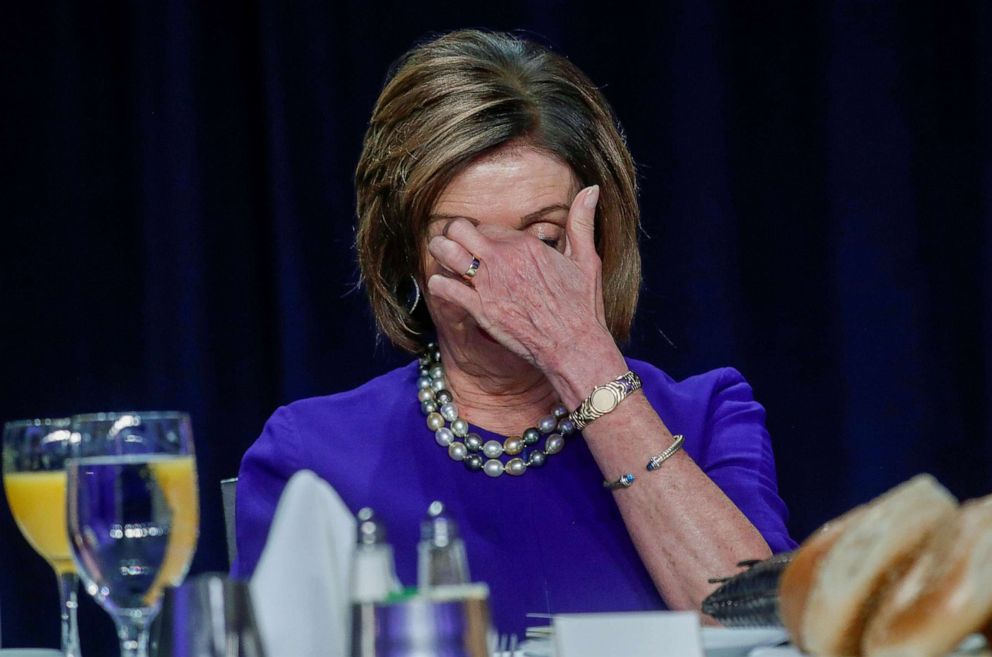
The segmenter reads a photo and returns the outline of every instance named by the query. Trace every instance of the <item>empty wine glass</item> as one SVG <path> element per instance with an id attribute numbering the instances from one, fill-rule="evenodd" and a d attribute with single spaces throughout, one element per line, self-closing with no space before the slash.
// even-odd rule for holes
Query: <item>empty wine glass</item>
<path id="1" fill-rule="evenodd" d="M 61 650 L 66 657 L 79 657 L 80 652 L 76 616 L 77 601 L 76 594 L 78 579 L 70 550 L 66 522 L 66 481 L 65 462 L 70 450 L 70 419 L 46 419 L 16 420 L 5 424 L 3 438 L 3 479 L 8 505 L 19 528 L 30 544 L 54 569 L 59 581 L 62 628 Z"/>
<path id="2" fill-rule="evenodd" d="M 111 616 L 117 625 L 122 657 L 147 657 L 148 626 L 159 610 L 163 587 L 179 585 L 185 577 L 196 545 L 199 521 L 198 494 L 191 422 L 184 412 L 123 412 L 84 415 L 72 417 L 73 457 L 67 461 L 67 519 L 73 557 L 87 591 Z"/>

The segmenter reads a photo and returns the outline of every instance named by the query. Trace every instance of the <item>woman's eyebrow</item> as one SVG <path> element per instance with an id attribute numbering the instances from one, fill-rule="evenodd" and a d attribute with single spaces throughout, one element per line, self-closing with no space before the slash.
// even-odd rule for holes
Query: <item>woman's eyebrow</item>
<path id="1" fill-rule="evenodd" d="M 564 210 L 566 213 L 570 210 L 570 206 L 561 203 L 557 203 L 545 207 L 521 217 L 520 227 L 522 228 L 542 220 L 546 215 L 556 211 Z"/>

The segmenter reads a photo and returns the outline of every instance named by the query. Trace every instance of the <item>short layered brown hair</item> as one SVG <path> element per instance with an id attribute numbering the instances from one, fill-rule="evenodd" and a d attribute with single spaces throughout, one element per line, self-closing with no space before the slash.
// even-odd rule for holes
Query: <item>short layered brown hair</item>
<path id="1" fill-rule="evenodd" d="M 639 221 L 635 166 L 615 117 L 603 95 L 573 63 L 542 46 L 510 34 L 470 30 L 451 32 L 415 47 L 398 60 L 375 105 L 356 172 L 357 216 L 356 245 L 361 274 L 380 331 L 398 347 L 413 352 L 420 350 L 433 327 L 423 305 L 411 315 L 407 299 L 412 275 L 423 286 L 422 253 L 432 207 L 454 176 L 471 161 L 512 141 L 552 154 L 570 167 L 582 186 L 601 185 L 595 228 L 596 245 L 602 264 L 606 324 L 617 342 L 627 340 L 637 304 L 641 276 L 637 237 Z"/>

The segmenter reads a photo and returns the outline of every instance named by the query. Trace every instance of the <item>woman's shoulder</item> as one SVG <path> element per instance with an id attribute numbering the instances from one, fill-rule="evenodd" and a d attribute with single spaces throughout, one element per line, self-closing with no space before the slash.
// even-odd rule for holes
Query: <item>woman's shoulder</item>
<path id="1" fill-rule="evenodd" d="M 684 404 L 696 405 L 707 407 L 721 394 L 736 387 L 744 387 L 750 393 L 750 387 L 743 375 L 736 368 L 730 367 L 717 368 L 677 380 L 658 367 L 648 362 L 632 358 L 626 358 L 628 365 L 641 378 L 644 389 L 649 398 L 657 397 L 674 401 Z"/>
<path id="2" fill-rule="evenodd" d="M 345 391 L 301 399 L 287 404 L 283 410 L 291 415 L 298 426 L 310 426 L 315 419 L 319 425 L 325 425 L 322 420 L 333 418 L 341 422 L 366 422 L 375 417 L 386 415 L 398 404 L 409 403 L 415 392 L 414 384 L 417 376 L 417 361 L 412 362 L 375 377 L 356 387 Z"/>
<path id="3" fill-rule="evenodd" d="M 718 368 L 677 380 L 661 369 L 649 363 L 634 359 L 627 359 L 629 365 L 641 378 L 644 392 L 648 400 L 664 421 L 672 433 L 686 435 L 686 448 L 697 461 L 706 462 L 714 445 L 713 437 L 724 433 L 732 426 L 748 425 L 756 429 L 747 433 L 753 440 L 764 439 L 765 410 L 754 398 L 751 387 L 741 373 L 733 367 Z"/>
<path id="4" fill-rule="evenodd" d="M 334 393 L 300 399 L 281 406 L 274 411 L 267 421 L 259 438 L 249 450 L 249 455 L 295 452 L 298 456 L 307 453 L 315 443 L 347 446 L 350 442 L 338 438 L 352 436 L 368 436 L 380 425 L 404 410 L 415 399 L 416 361 L 379 375 L 352 389 Z"/>
<path id="5" fill-rule="evenodd" d="M 416 361 L 397 368 L 346 391 L 301 399 L 281 406 L 270 416 L 258 438 L 247 451 L 242 462 L 242 471 L 256 467 L 270 471 L 277 462 L 287 474 L 300 468 L 319 468 L 320 464 L 334 463 L 369 452 L 369 447 L 390 428 L 394 429 L 397 418 L 415 402 Z"/>

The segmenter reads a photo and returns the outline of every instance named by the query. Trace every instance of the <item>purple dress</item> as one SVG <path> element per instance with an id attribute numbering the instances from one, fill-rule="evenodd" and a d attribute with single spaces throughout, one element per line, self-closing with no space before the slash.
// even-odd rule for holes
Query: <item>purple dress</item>
<path id="1" fill-rule="evenodd" d="M 420 524 L 431 501 L 441 500 L 459 525 L 466 545 L 472 579 L 489 583 L 494 624 L 501 631 L 523 633 L 529 612 L 545 613 L 665 609 L 665 605 L 630 540 L 611 492 L 601 487 L 602 477 L 585 443 L 578 436 L 568 439 L 564 451 L 547 459 L 546 465 L 517 477 L 492 478 L 452 461 L 427 427 L 416 398 L 416 361 L 347 392 L 298 401 L 278 409 L 242 460 L 237 493 L 237 529 L 238 559 L 233 568 L 235 576 L 250 576 L 260 557 L 279 497 L 289 477 L 299 469 L 310 469 L 330 483 L 353 512 L 370 505 L 386 524 L 395 551 L 398 577 L 406 585 L 416 584 L 416 548 Z M 795 547 L 785 527 L 786 508 L 778 494 L 771 443 L 764 424 L 764 410 L 739 372 L 727 367 L 677 382 L 653 365 L 628 359 L 629 366 L 641 377 L 645 395 L 673 434 L 685 434 L 684 449 L 753 523 L 775 553 Z M 502 438 L 473 426 L 483 440 Z M 647 476 L 666 476 L 663 469 Z"/>

